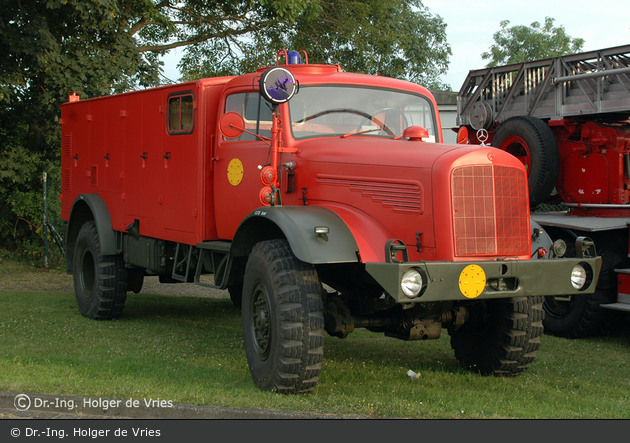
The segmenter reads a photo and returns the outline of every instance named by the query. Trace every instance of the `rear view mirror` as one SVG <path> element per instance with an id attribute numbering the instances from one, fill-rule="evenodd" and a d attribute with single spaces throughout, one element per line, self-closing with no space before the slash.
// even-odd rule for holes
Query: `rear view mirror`
<path id="1" fill-rule="evenodd" d="M 222 135 L 228 139 L 234 139 L 240 137 L 244 130 L 244 122 L 243 117 L 239 114 L 235 112 L 228 112 L 222 116 L 219 122 L 219 129 Z"/>

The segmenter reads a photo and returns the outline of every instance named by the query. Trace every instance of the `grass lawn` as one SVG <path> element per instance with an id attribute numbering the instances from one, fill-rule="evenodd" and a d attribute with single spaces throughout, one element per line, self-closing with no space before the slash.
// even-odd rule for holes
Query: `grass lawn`
<path id="1" fill-rule="evenodd" d="M 408 418 L 630 418 L 630 327 L 606 337 L 578 340 L 568 340 L 544 335 L 536 360 L 525 374 L 511 378 L 483 377 L 464 371 L 455 359 L 445 331 L 441 339 L 421 342 L 404 342 L 361 330 L 342 340 L 327 336 L 319 385 L 311 394 L 290 396 L 260 391 L 251 380 L 242 343 L 240 312 L 226 299 L 130 294 L 122 317 L 114 321 L 96 322 L 80 316 L 73 293 L 1 290 L 0 289 L 0 390 L 89 397 L 162 399 L 178 403 L 255 408 L 268 408 L 292 411 Z M 412 380 L 406 373 L 410 369 L 421 375 Z"/>

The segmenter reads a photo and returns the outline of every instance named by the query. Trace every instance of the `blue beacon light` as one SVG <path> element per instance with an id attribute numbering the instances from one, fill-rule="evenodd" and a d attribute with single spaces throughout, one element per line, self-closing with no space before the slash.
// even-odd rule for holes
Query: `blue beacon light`
<path id="1" fill-rule="evenodd" d="M 298 51 L 292 50 L 291 49 L 288 53 L 287 58 L 287 64 L 292 65 L 301 64 L 301 57 Z"/>

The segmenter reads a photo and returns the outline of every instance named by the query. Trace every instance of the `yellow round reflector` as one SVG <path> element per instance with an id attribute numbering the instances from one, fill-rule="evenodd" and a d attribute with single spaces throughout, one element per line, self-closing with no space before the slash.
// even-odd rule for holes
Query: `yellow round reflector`
<path id="1" fill-rule="evenodd" d="M 461 273 L 459 279 L 459 287 L 462 294 L 468 298 L 477 298 L 483 291 L 486 284 L 486 276 L 484 270 L 478 265 L 468 265 Z"/>
<path id="2" fill-rule="evenodd" d="M 238 158 L 234 158 L 228 163 L 227 173 L 227 177 L 229 182 L 234 186 L 239 185 L 243 179 L 244 169 L 242 162 Z"/>

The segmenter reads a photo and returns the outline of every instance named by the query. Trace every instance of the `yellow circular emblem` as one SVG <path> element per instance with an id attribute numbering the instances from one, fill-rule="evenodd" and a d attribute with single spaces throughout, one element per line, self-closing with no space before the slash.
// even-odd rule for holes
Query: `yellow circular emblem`
<path id="1" fill-rule="evenodd" d="M 486 276 L 484 270 L 478 265 L 468 265 L 461 273 L 459 279 L 459 289 L 464 296 L 468 298 L 477 298 L 483 291 L 486 284 Z"/>
<path id="2" fill-rule="evenodd" d="M 234 158 L 229 162 L 227 170 L 227 176 L 228 180 L 233 186 L 237 186 L 242 181 L 244 172 L 243 164 L 238 158 Z"/>

